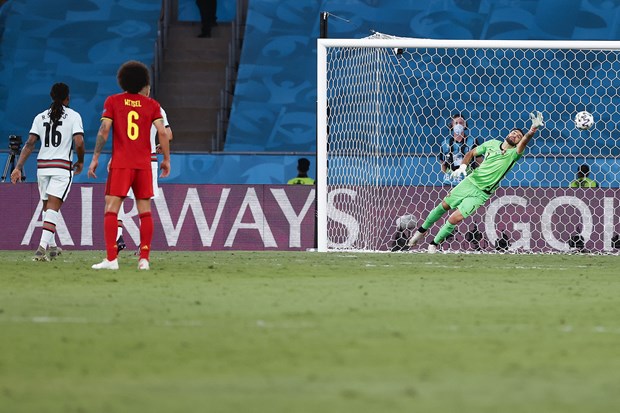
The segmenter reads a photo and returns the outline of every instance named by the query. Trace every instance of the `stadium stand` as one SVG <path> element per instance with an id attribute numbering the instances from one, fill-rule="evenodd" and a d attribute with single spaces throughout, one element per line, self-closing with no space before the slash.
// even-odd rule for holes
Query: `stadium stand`
<path id="1" fill-rule="evenodd" d="M 620 6 L 613 2 L 600 2 L 552 0 L 512 2 L 485 2 L 351 1 L 343 2 L 325 1 L 316 4 L 287 0 L 276 3 L 268 0 L 255 0 L 250 3 L 246 33 L 225 147 L 225 151 L 288 151 L 315 152 L 316 52 L 315 40 L 319 35 L 319 13 L 326 10 L 330 14 L 328 38 L 363 38 L 376 31 L 404 37 L 455 39 L 617 40 L 619 30 L 614 20 Z M 575 136 L 570 124 L 561 132 L 554 132 L 552 145 L 532 144 L 532 155 L 539 155 L 532 161 L 544 164 L 544 156 L 552 154 L 581 157 L 581 149 L 594 147 L 618 150 L 615 144 L 620 136 L 595 129 L 586 136 Z M 597 99 L 617 95 L 618 80 L 606 81 L 597 78 L 597 61 L 588 67 L 561 67 L 566 73 L 566 82 L 558 87 L 558 91 L 574 87 L 569 79 L 574 74 L 590 80 L 583 93 L 591 98 L 594 106 Z M 556 96 L 541 97 L 540 105 L 554 107 L 555 113 L 575 113 L 579 103 Z M 471 98 L 463 109 L 472 118 L 476 118 L 488 97 L 481 93 L 477 98 Z M 480 78 L 480 83 L 498 84 L 494 67 L 472 74 Z M 431 133 L 426 152 L 432 154 L 442 138 L 441 124 Z M 421 80 L 428 89 L 445 88 L 440 79 L 428 74 Z M 444 110 L 440 104 L 434 106 L 429 103 L 429 117 L 442 118 Z M 522 114 L 515 110 L 512 119 L 501 119 L 507 124 L 522 124 Z M 535 76 L 545 80 L 545 70 L 559 70 L 542 64 Z M 550 186 L 559 186 L 568 178 L 558 174 L 557 182 L 551 182 Z M 599 171 L 612 173 L 612 166 L 601 164 Z M 481 118 L 479 122 L 494 123 L 499 119 Z M 610 124 L 620 122 L 620 118 L 602 119 Z M 508 70 L 502 79 L 512 78 Z M 413 89 L 407 96 L 417 96 Z M 596 149 L 587 156 L 597 156 Z M 539 172 L 544 176 L 546 170 L 542 167 Z M 446 90 L 447 95 L 456 91 Z"/>
<path id="2" fill-rule="evenodd" d="M 160 2 L 114 2 L 58 0 L 53 2 L 36 0 L 11 0 L 2 8 L 7 8 L 4 18 L 4 29 L 0 52 L 3 64 L 0 70 L 2 88 L 0 96 L 0 113 L 3 120 L 0 124 L 0 138 L 10 134 L 27 135 L 35 108 L 49 106 L 48 92 L 51 84 L 61 81 L 71 86 L 72 106 L 82 114 L 86 135 L 86 146 L 93 147 L 103 102 L 107 95 L 118 92 L 115 75 L 120 64 L 130 58 L 142 61 L 148 65 L 152 63 L 157 19 L 160 13 Z"/>
<path id="3" fill-rule="evenodd" d="M 231 183 L 276 183 L 293 173 L 298 155 L 311 155 L 315 152 L 316 118 L 316 39 L 319 34 L 319 12 L 330 12 L 328 37 L 361 38 L 375 31 L 406 37 L 457 39 L 497 39 L 600 40 L 618 39 L 620 29 L 615 22 L 620 6 L 611 1 L 551 0 L 510 2 L 462 1 L 437 2 L 370 0 L 303 2 L 296 0 L 251 0 L 249 4 L 243 47 L 223 154 L 199 155 L 193 154 L 179 160 L 178 174 L 171 178 L 174 182 Z M 46 104 L 49 99 L 46 93 L 52 81 L 64 81 L 72 86 L 72 105 L 83 114 L 87 136 L 87 148 L 92 148 L 104 96 L 118 91 L 114 75 L 119 64 L 129 57 L 152 63 L 157 20 L 160 12 L 160 1 L 130 1 L 59 0 L 52 2 L 40 0 L 11 0 L 0 9 L 2 36 L 0 53 L 0 141 L 10 134 L 25 134 L 34 109 Z M 198 16 L 193 0 L 179 0 L 178 20 L 190 21 Z M 226 7 L 218 5 L 218 19 L 232 17 L 231 0 Z M 603 139 L 607 145 L 618 140 L 618 136 L 599 136 L 594 130 L 591 139 Z M 558 136 L 556 148 L 568 148 L 563 143 L 568 137 Z M 476 107 L 463 108 L 474 118 Z M 571 102 L 559 102 L 568 110 L 572 110 Z M 592 87 L 603 87 L 594 78 Z M 572 147 L 587 145 L 589 141 L 582 141 Z M 591 69 L 583 75 L 596 74 Z M 429 140 L 430 147 L 438 144 Z"/>
<path id="4" fill-rule="evenodd" d="M 154 46 L 158 29 L 157 23 L 161 12 L 161 2 L 80 1 L 62 0 L 54 3 L 34 0 L 12 0 L 2 7 L 2 26 L 4 34 L 0 52 L 2 56 L 0 91 L 0 110 L 4 120 L 0 126 L 0 137 L 12 134 L 25 135 L 32 119 L 32 111 L 49 103 L 48 93 L 51 82 L 62 81 L 70 85 L 72 93 L 72 105 L 83 114 L 87 148 L 93 147 L 104 98 L 108 95 L 119 91 L 115 76 L 119 64 L 130 59 L 140 60 L 150 66 L 154 59 Z M 210 151 L 210 140 L 215 130 L 215 118 L 218 108 L 219 91 L 223 82 L 223 67 L 228 50 L 231 10 L 235 1 L 220 1 L 219 24 L 212 39 L 196 39 L 197 26 L 190 21 L 175 22 L 170 38 L 168 61 L 164 62 L 165 78 L 160 78 L 160 84 L 154 85 L 154 91 L 162 92 L 157 97 L 168 110 L 178 132 L 178 150 Z M 195 1 L 182 0 L 179 9 L 187 19 L 199 19 Z"/>
<path id="5" fill-rule="evenodd" d="M 255 0 L 250 2 L 244 48 L 242 54 L 230 123 L 225 146 L 226 151 L 315 151 L 316 53 L 316 39 L 319 35 L 319 13 L 326 10 L 332 15 L 329 22 L 328 38 L 360 38 L 368 36 L 374 31 L 405 37 L 449 39 L 528 39 L 551 40 L 594 40 L 617 39 L 619 30 L 614 16 L 620 9 L 614 2 L 598 2 L 554 0 L 510 2 L 488 2 L 350 1 L 344 2 L 326 1 L 310 4 L 293 0 L 282 0 L 275 5 L 271 0 Z M 581 71 L 583 76 L 592 77 L 592 88 L 603 87 L 596 79 L 596 64 L 587 69 L 567 67 L 565 71 Z M 575 102 L 554 102 L 556 112 L 574 113 Z M 492 66 L 488 71 L 475 73 L 482 83 L 494 81 Z M 602 136 L 595 131 L 589 139 L 602 139 L 608 148 L 617 137 Z M 474 102 L 462 109 L 473 118 L 479 111 Z M 438 80 L 429 76 L 426 86 L 430 89 L 439 87 Z M 438 105 L 430 116 L 442 117 L 442 109 Z M 544 80 L 546 70 L 555 69 L 541 66 L 538 76 Z M 557 136 L 559 144 L 569 136 Z M 515 113 L 514 123 L 518 124 L 520 114 Z M 566 150 L 566 146 L 558 144 L 555 148 Z M 438 128 L 434 136 L 441 137 L 442 133 Z M 587 146 L 590 142 L 580 142 L 580 146 Z M 543 107 L 550 102 L 540 101 Z M 565 87 L 571 87 L 568 78 Z M 482 98 L 477 104 L 485 105 Z M 504 78 L 510 78 L 510 73 L 506 73 Z M 433 147 L 437 142 L 428 142 Z M 491 123 L 497 119 L 486 119 Z"/>

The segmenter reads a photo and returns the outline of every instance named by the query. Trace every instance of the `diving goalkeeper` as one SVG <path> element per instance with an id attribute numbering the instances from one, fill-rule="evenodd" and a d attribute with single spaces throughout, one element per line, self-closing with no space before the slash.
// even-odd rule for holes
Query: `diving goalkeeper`
<path id="1" fill-rule="evenodd" d="M 531 126 L 528 132 L 524 134 L 520 128 L 513 128 L 503 141 L 495 139 L 487 141 L 468 152 L 465 156 L 459 168 L 451 173 L 453 178 L 466 177 L 455 188 L 450 191 L 443 201 L 432 210 L 423 223 L 409 240 L 408 245 L 412 248 L 423 238 L 428 229 L 448 211 L 456 208 L 442 227 L 428 247 L 428 253 L 436 253 L 439 246 L 454 230 L 461 221 L 471 215 L 490 198 L 492 194 L 499 186 L 500 182 L 522 156 L 527 145 L 539 127 L 544 125 L 542 113 L 536 111 L 530 114 Z M 467 174 L 467 166 L 475 156 L 484 156 L 484 162 L 468 176 Z"/>

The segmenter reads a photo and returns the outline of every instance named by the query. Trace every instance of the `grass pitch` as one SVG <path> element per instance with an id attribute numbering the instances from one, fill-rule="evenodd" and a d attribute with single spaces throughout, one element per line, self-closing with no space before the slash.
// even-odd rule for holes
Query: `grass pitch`
<path id="1" fill-rule="evenodd" d="M 50 263 L 30 262 L 31 252 L 0 252 L 0 413 L 8 412 L 150 412 L 426 412 L 503 412 L 613 412 L 620 408 L 620 283 L 618 256 L 456 255 L 263 252 L 153 252 L 150 272 L 138 272 L 136 257 L 121 253 L 121 271 L 91 271 L 90 265 L 102 259 L 103 252 L 64 252 L 60 259 Z"/>

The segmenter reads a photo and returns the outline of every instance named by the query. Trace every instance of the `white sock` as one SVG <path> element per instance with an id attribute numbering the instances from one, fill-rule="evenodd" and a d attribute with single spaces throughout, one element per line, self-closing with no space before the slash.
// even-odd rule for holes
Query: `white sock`
<path id="1" fill-rule="evenodd" d="M 118 240 L 122 235 L 123 231 L 123 227 L 122 224 L 120 225 L 118 225 L 117 230 L 117 235 L 116 239 L 118 242 Z"/>
<path id="2" fill-rule="evenodd" d="M 52 236 L 49 242 L 49 247 L 57 247 L 57 246 L 55 238 L 55 234 L 54 232 L 54 236 Z M 45 221 L 46 212 L 48 211 L 43 211 L 42 216 L 43 221 Z"/>
<path id="3" fill-rule="evenodd" d="M 53 210 L 48 209 L 43 215 L 44 219 L 44 228 L 42 231 L 40 245 L 43 249 L 47 249 L 47 245 L 53 245 L 50 243 L 56 240 L 54 240 L 56 229 L 56 224 L 58 220 L 58 212 Z M 45 228 L 45 226 L 53 228 L 49 229 Z M 46 222 L 49 225 L 45 225 Z"/>

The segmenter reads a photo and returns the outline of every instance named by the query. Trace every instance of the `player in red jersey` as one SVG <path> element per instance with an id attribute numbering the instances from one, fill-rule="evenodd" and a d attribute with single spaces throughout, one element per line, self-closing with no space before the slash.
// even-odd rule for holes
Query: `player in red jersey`
<path id="1" fill-rule="evenodd" d="M 115 270 L 119 268 L 117 257 L 118 253 L 116 240 L 118 212 L 129 189 L 133 190 L 140 219 L 140 253 L 138 269 L 149 270 L 149 256 L 153 232 L 153 224 L 150 199 L 153 195 L 150 135 L 151 125 L 155 126 L 160 136 L 166 136 L 159 103 L 148 97 L 150 90 L 150 81 L 148 68 L 142 62 L 128 61 L 121 66 L 117 74 L 118 84 L 124 92 L 110 96 L 106 99 L 92 159 L 88 171 L 88 176 L 96 178 L 95 172 L 98 165 L 98 159 L 112 129 L 113 134 L 111 158 L 105 193 L 104 235 L 106 247 L 106 258 L 100 263 L 92 265 L 92 269 L 108 269 Z M 161 177 L 167 177 L 170 172 L 169 140 L 163 139 L 160 143 L 163 155 L 163 159 L 160 165 Z"/>

